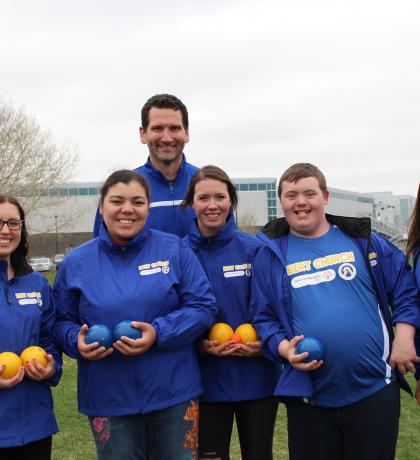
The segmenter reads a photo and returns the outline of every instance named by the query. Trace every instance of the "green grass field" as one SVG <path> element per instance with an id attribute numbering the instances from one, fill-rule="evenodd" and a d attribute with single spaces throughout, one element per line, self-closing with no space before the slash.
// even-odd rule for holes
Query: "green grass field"
<path id="1" fill-rule="evenodd" d="M 63 376 L 58 387 L 53 389 L 56 416 L 61 430 L 53 439 L 53 460 L 92 460 L 96 459 L 94 445 L 87 418 L 77 412 L 77 391 L 76 386 L 77 370 L 76 361 L 64 356 L 64 366 Z M 415 460 L 419 458 L 420 436 L 420 407 L 414 399 L 402 391 L 401 396 L 402 405 L 400 423 L 400 432 L 397 450 L 397 460 Z M 286 418 L 284 406 L 280 405 L 276 424 L 274 440 L 274 460 L 288 459 Z M 232 441 L 231 450 L 231 460 L 239 460 L 240 456 L 237 436 L 235 431 Z M 413 390 L 415 385 L 414 377 L 409 376 L 409 380 Z M 52 282 L 55 274 L 47 274 L 48 279 Z"/>
<path id="2" fill-rule="evenodd" d="M 63 377 L 58 387 L 53 390 L 56 414 L 61 431 L 53 439 L 53 460 L 95 460 L 95 450 L 87 418 L 77 412 L 77 402 L 76 379 L 77 371 L 76 362 L 65 356 Z M 400 433 L 397 452 L 397 460 L 413 460 L 418 459 L 418 451 L 420 444 L 420 408 L 412 397 L 402 391 L 402 406 L 400 424 Z M 276 425 L 274 440 L 274 459 L 279 460 L 288 459 L 286 422 L 284 405 L 280 405 Z M 238 440 L 235 432 L 232 442 L 231 455 L 232 460 L 240 460 Z M 414 379 L 410 377 L 410 382 L 414 389 Z"/>

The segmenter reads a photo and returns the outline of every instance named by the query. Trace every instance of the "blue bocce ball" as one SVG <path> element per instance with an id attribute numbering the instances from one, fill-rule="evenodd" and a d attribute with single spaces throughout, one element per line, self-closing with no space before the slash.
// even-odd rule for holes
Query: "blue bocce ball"
<path id="1" fill-rule="evenodd" d="M 314 360 L 320 361 L 324 356 L 324 346 L 320 340 L 316 338 L 312 337 L 306 337 L 300 341 L 296 346 L 296 350 L 298 354 L 308 352 L 309 356 L 305 358 L 304 362 L 308 363 Z"/>
<path id="2" fill-rule="evenodd" d="M 85 343 L 90 344 L 96 342 L 98 342 L 100 346 L 107 348 L 111 347 L 113 340 L 113 334 L 111 329 L 107 326 L 103 324 L 93 324 L 89 329 L 85 337 Z"/>
<path id="3" fill-rule="evenodd" d="M 136 339 L 141 338 L 142 334 L 141 330 L 133 327 L 131 324 L 132 321 L 128 320 L 124 320 L 116 325 L 114 329 L 114 342 L 120 340 L 121 336 L 125 336 L 132 339 Z"/>

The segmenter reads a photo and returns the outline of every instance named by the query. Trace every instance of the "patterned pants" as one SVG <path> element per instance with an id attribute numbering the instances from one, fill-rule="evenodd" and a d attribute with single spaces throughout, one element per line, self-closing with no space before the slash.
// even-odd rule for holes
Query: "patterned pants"
<path id="1" fill-rule="evenodd" d="M 192 400 L 168 408 L 145 414 L 139 414 L 124 416 L 100 417 L 88 417 L 94 437 L 98 460 L 195 460 L 197 455 L 198 429 L 198 404 L 196 400 Z"/>

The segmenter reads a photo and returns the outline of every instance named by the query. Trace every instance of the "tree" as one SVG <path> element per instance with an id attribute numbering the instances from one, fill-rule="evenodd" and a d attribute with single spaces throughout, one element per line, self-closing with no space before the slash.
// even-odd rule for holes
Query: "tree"
<path id="1" fill-rule="evenodd" d="M 22 109 L 16 110 L 12 105 L 0 100 L 0 191 L 14 194 L 23 202 L 27 211 L 33 214 L 37 209 L 53 205 L 60 200 L 59 196 L 49 197 L 49 190 L 55 189 L 70 179 L 78 162 L 78 156 L 77 149 L 68 143 L 57 144 L 50 132 L 42 129 L 35 118 L 27 114 Z"/>

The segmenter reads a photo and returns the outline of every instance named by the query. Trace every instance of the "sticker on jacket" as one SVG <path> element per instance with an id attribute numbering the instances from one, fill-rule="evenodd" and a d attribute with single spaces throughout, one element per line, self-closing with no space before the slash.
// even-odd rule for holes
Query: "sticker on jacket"
<path id="1" fill-rule="evenodd" d="M 369 261 L 371 266 L 373 267 L 378 264 L 377 259 L 377 254 L 376 252 L 372 252 L 368 254 Z"/>
<path id="2" fill-rule="evenodd" d="M 43 304 L 40 292 L 31 292 L 27 293 L 15 293 L 15 296 L 18 301 L 19 305 L 25 305 L 38 304 L 40 307 Z"/>
<path id="3" fill-rule="evenodd" d="M 245 263 L 243 264 L 231 265 L 223 266 L 223 273 L 225 278 L 248 276 L 248 278 L 251 274 L 251 267 L 252 267 L 251 263 Z"/>
<path id="4" fill-rule="evenodd" d="M 138 266 L 140 276 L 144 276 L 151 275 L 159 273 L 168 274 L 170 269 L 169 264 L 169 260 L 167 261 L 158 261 L 151 263 L 143 264 Z"/>

